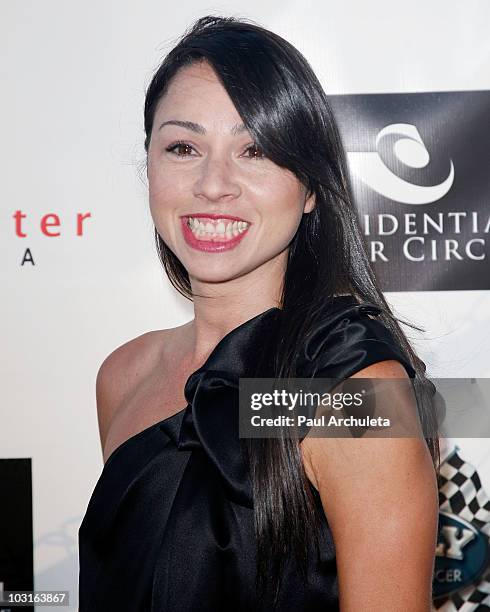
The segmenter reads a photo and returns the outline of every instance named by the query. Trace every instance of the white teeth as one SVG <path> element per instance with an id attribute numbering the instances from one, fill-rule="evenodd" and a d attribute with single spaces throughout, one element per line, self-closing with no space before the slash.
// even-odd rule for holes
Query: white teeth
<path id="1" fill-rule="evenodd" d="M 198 237 L 205 235 L 212 238 L 217 237 L 223 237 L 230 238 L 235 237 L 246 230 L 250 225 L 244 221 L 229 221 L 226 219 L 219 219 L 214 223 L 208 221 L 205 223 L 197 218 L 187 217 L 187 226 L 192 230 L 194 234 Z"/>

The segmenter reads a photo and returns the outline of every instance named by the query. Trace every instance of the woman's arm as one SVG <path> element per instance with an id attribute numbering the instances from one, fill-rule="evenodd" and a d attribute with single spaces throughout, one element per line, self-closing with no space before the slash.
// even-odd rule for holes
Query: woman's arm
<path id="1" fill-rule="evenodd" d="M 432 577 L 437 537 L 438 509 L 438 492 L 437 481 L 430 454 L 423 438 L 307 438 L 301 443 L 306 473 L 320 493 L 324 510 L 334 537 L 337 559 L 340 607 L 343 612 L 396 612 L 431 612 Z M 406 371 L 398 361 L 388 360 L 372 365 L 356 373 L 353 377 L 376 378 L 407 378 Z"/>

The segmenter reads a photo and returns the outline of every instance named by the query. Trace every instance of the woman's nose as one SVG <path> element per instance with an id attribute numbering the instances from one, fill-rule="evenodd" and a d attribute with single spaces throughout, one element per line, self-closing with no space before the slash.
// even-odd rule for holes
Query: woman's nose
<path id="1" fill-rule="evenodd" d="M 216 201 L 225 198 L 235 198 L 239 196 L 241 192 L 241 188 L 237 178 L 235 169 L 233 169 L 231 161 L 214 156 L 208 158 L 199 168 L 194 187 L 194 195 L 197 197 L 201 196 L 211 201 Z"/>

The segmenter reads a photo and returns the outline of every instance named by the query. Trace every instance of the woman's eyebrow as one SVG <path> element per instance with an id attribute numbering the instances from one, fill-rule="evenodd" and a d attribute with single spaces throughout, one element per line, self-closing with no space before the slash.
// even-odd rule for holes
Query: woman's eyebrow
<path id="1" fill-rule="evenodd" d="M 169 120 L 164 122 L 159 126 L 158 130 L 162 129 L 166 125 L 176 125 L 191 130 L 200 134 L 206 134 L 206 129 L 201 125 L 197 123 L 190 121 L 173 120 Z M 232 135 L 236 135 L 246 130 L 246 126 L 243 124 L 237 124 L 232 126 L 231 130 Z"/>

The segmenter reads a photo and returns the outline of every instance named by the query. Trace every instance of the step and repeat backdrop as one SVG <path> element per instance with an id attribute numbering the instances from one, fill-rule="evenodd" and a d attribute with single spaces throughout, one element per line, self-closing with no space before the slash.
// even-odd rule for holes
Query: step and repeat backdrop
<path id="1" fill-rule="evenodd" d="M 1 317 L 3 345 L 0 444 L 0 590 L 68 590 L 70 610 L 77 610 L 78 568 L 77 532 L 102 466 L 95 400 L 95 377 L 103 359 L 116 347 L 146 331 L 177 326 L 192 318 L 192 307 L 172 290 L 157 260 L 148 205 L 144 164 L 143 104 L 145 88 L 160 60 L 192 21 L 207 13 L 248 17 L 287 38 L 307 56 L 330 98 L 346 149 L 354 194 L 372 262 L 394 313 L 426 330 L 404 329 L 434 378 L 490 378 L 490 154 L 490 8 L 487 2 L 371 3 L 349 0 L 328 3 L 291 1 L 206 3 L 194 0 L 176 8 L 157 2 L 4 1 L 0 7 L 1 133 L 2 179 L 0 183 L 3 300 Z M 434 580 L 434 609 L 442 612 L 490 610 L 490 439 L 461 437 L 443 439 L 440 498 L 440 530 Z"/>

